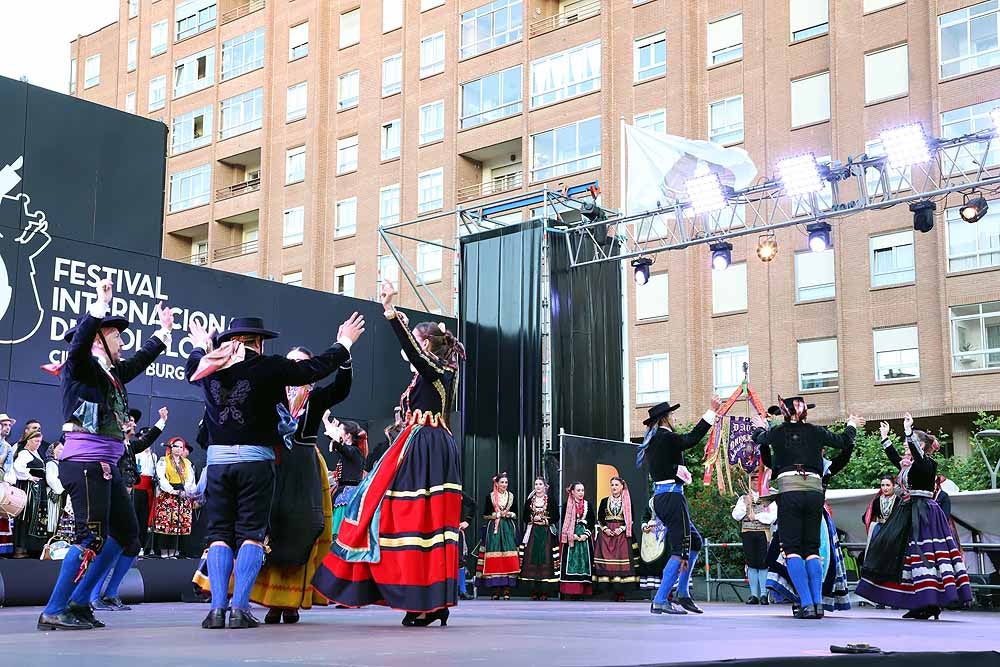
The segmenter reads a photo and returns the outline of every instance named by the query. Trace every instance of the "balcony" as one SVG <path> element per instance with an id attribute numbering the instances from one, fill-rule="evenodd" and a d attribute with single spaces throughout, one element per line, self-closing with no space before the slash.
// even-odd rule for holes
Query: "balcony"
<path id="1" fill-rule="evenodd" d="M 216 201 L 220 201 L 252 192 L 260 190 L 261 180 L 259 176 L 247 181 L 220 188 L 216 192 Z"/>
<path id="2" fill-rule="evenodd" d="M 185 257 L 178 258 L 176 261 L 182 262 L 197 266 L 204 266 L 208 265 L 209 255 L 208 251 L 204 251 Z"/>
<path id="3" fill-rule="evenodd" d="M 255 253 L 258 251 L 258 240 L 253 240 L 247 242 L 215 250 L 213 256 L 215 261 L 219 261 L 233 258 Z"/>
<path id="4" fill-rule="evenodd" d="M 523 188 L 524 178 L 523 172 L 515 172 L 498 177 L 486 182 L 458 188 L 456 192 L 457 202 L 464 202 Z"/>
<path id="5" fill-rule="evenodd" d="M 601 13 L 601 0 L 592 0 L 565 4 L 561 12 L 538 20 L 528 25 L 529 39 L 576 23 L 592 17 L 597 16 Z"/>
<path id="6" fill-rule="evenodd" d="M 220 21 L 223 25 L 248 15 L 264 8 L 266 3 L 265 0 L 251 0 L 246 3 L 233 8 L 222 13 Z"/>

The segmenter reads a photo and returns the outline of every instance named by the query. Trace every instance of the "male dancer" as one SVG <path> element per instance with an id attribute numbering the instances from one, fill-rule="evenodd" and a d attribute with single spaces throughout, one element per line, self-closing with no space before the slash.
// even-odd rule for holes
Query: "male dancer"
<path id="1" fill-rule="evenodd" d="M 662 580 L 650 608 L 651 613 L 680 615 L 702 612 L 691 597 L 689 583 L 692 570 L 702 545 L 701 536 L 692 523 L 683 489 L 685 484 L 691 482 L 691 476 L 684 464 L 684 451 L 697 445 L 710 429 L 716 418 L 716 412 L 721 406 L 721 399 L 713 394 L 710 408 L 694 428 L 687 435 L 676 434 L 669 414 L 680 408 L 679 404 L 662 403 L 649 409 L 649 417 L 644 422 L 648 429 L 637 458 L 637 465 L 648 463 L 650 476 L 654 483 L 653 507 L 656 515 L 666 527 L 671 556 L 664 568 Z M 668 602 L 668 596 L 676 582 L 678 586 L 676 603 Z"/>
<path id="2" fill-rule="evenodd" d="M 127 383 L 141 374 L 165 350 L 173 324 L 173 313 L 169 308 L 157 305 L 161 328 L 130 360 L 121 359 L 121 332 L 130 325 L 125 318 L 108 315 L 112 298 L 112 282 L 106 279 L 96 285 L 96 299 L 73 331 L 67 360 L 59 369 L 63 402 L 65 446 L 60 464 L 60 478 L 73 503 L 76 532 L 74 542 L 63 561 L 53 592 L 37 623 L 38 630 L 66 629 L 79 630 L 104 626 L 95 618 L 89 604 L 92 589 L 103 580 L 120 554 L 135 556 L 139 549 L 135 513 L 117 465 L 124 451 L 123 437 L 128 415 Z"/>
<path id="3" fill-rule="evenodd" d="M 229 629 L 256 628 L 260 622 L 250 613 L 249 596 L 264 559 L 263 547 L 275 482 L 275 449 L 285 445 L 279 431 L 279 405 L 287 406 L 286 387 L 301 387 L 319 381 L 349 361 L 351 347 L 364 331 L 364 318 L 355 313 L 339 328 L 337 342 L 321 354 L 303 361 L 292 361 L 281 355 L 263 355 L 263 341 L 279 335 L 265 328 L 260 318 L 248 317 L 232 319 L 229 329 L 218 336 L 219 347 L 211 352 L 211 336 L 198 324 L 193 322 L 190 334 L 195 347 L 186 365 L 189 381 L 202 387 L 207 408 L 205 422 L 208 430 L 206 508 L 208 518 L 207 540 L 210 545 L 207 557 L 212 597 L 211 609 L 201 626 L 206 629 L 225 628 L 229 580 L 235 570 Z"/>

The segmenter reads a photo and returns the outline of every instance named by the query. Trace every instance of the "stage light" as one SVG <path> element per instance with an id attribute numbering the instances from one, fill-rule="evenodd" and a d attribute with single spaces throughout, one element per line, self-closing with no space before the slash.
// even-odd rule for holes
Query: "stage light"
<path id="1" fill-rule="evenodd" d="M 824 222 L 820 222 L 807 225 L 808 239 L 808 243 L 809 247 L 812 252 L 822 252 L 831 247 L 831 229 L 830 225 Z"/>
<path id="2" fill-rule="evenodd" d="M 934 225 L 934 213 L 936 209 L 936 204 L 931 201 L 918 201 L 910 204 L 909 209 L 913 214 L 913 226 L 915 230 L 924 233 L 930 232 Z"/>
<path id="3" fill-rule="evenodd" d="M 984 217 L 987 212 L 989 207 L 985 198 L 980 195 L 969 196 L 967 195 L 960 210 L 960 215 L 965 222 L 972 223 L 977 222 Z"/>
<path id="4" fill-rule="evenodd" d="M 902 169 L 910 166 L 927 162 L 931 158 L 930 147 L 922 126 L 918 122 L 885 130 L 880 133 L 880 138 L 887 157 L 888 165 L 896 169 Z"/>
<path id="5" fill-rule="evenodd" d="M 777 169 L 785 194 L 791 197 L 805 195 L 821 191 L 824 186 L 815 157 L 812 152 L 783 159 L 778 162 Z"/>
<path id="6" fill-rule="evenodd" d="M 647 284 L 650 276 L 650 268 L 653 262 L 652 258 L 644 257 L 639 257 L 632 260 L 631 265 L 634 270 L 634 275 L 635 283 L 640 286 Z"/>
<path id="7" fill-rule="evenodd" d="M 759 236 L 756 252 L 759 259 L 764 262 L 770 262 L 775 258 L 778 252 L 778 244 L 773 234 Z"/>
<path id="8" fill-rule="evenodd" d="M 722 271 L 727 269 L 731 263 L 732 259 L 731 254 L 733 246 L 729 242 L 721 241 L 710 245 L 711 255 L 711 262 L 713 270 Z"/>
<path id="9" fill-rule="evenodd" d="M 692 212 L 696 215 L 721 210 L 726 207 L 726 198 L 717 174 L 712 173 L 690 179 L 685 183 Z"/>

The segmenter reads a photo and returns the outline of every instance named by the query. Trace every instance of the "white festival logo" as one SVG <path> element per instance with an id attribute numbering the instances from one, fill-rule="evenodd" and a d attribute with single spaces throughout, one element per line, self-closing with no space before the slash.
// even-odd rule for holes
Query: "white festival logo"
<path id="1" fill-rule="evenodd" d="M 10 336 L 0 338 L 0 344 L 15 344 L 25 341 L 35 334 L 41 325 L 44 313 L 37 288 L 35 260 L 48 246 L 52 240 L 47 231 L 48 224 L 45 213 L 40 210 L 30 210 L 31 198 L 27 193 L 10 194 L 21 181 L 21 175 L 17 173 L 23 166 L 23 155 L 0 170 L 0 205 L 5 200 L 21 203 L 26 221 L 25 227 L 13 242 L 25 247 L 30 273 L 29 277 L 34 298 L 34 306 L 37 312 L 33 322 L 25 318 L 18 322 L 12 323 L 12 327 L 20 325 L 19 329 L 12 329 Z M 11 276 L 1 253 L 0 255 L 0 322 L 6 317 L 14 297 Z M 15 272 L 18 265 L 14 264 L 10 269 Z M 15 261 L 19 253 L 13 252 Z M 0 231 L 0 240 L 5 237 Z M 21 307 L 31 307 L 27 304 Z"/>

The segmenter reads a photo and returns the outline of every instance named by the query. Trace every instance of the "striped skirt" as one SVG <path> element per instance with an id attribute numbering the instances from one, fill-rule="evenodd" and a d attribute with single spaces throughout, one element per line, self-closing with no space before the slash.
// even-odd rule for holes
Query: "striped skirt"
<path id="1" fill-rule="evenodd" d="M 819 553 L 823 562 L 824 579 L 822 588 L 824 609 L 828 611 L 843 611 L 851 608 L 846 568 L 835 523 L 829 511 L 824 507 L 823 514 L 823 526 L 820 532 L 821 541 Z M 777 530 L 772 531 L 772 538 L 768 551 L 768 568 L 767 587 L 773 600 L 779 602 L 786 600 L 799 605 L 799 598 L 786 571 L 784 555 L 781 551 Z"/>
<path id="2" fill-rule="evenodd" d="M 594 581 L 601 590 L 622 593 L 637 589 L 638 579 L 636 572 L 636 562 L 637 546 L 631 538 L 624 533 L 610 537 L 598 529 L 595 541 L 593 568 Z M 623 525 L 618 522 L 607 522 L 606 527 L 613 531 Z"/>
<path id="3" fill-rule="evenodd" d="M 480 588 L 509 588 L 517 585 L 520 571 L 520 560 L 518 552 L 516 524 L 512 518 L 501 519 L 494 532 L 494 521 L 487 522 L 483 529 L 483 536 L 477 560 L 476 577 L 476 586 Z"/>

